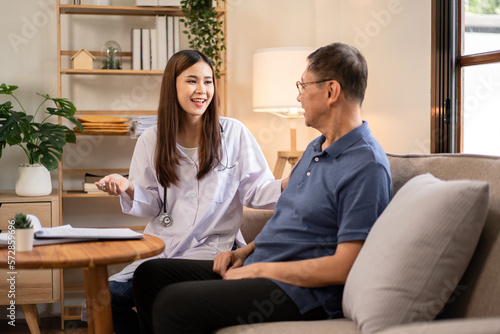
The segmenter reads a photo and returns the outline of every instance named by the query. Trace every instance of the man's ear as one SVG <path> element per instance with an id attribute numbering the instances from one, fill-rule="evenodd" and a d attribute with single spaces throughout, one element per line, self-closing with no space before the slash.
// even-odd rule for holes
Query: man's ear
<path id="1" fill-rule="evenodd" d="M 328 99 L 332 100 L 329 102 L 334 102 L 338 101 L 340 95 L 341 89 L 341 87 L 338 81 L 334 80 L 327 82 L 328 88 Z"/>

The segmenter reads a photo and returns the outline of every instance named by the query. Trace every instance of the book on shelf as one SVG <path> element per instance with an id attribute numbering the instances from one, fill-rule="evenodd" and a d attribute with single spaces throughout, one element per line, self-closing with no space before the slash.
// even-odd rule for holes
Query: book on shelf
<path id="1" fill-rule="evenodd" d="M 167 6 L 180 7 L 181 3 L 180 5 L 181 0 L 135 0 L 136 7 L 137 6 Z"/>
<path id="2" fill-rule="evenodd" d="M 158 62 L 157 43 L 157 33 L 156 29 L 151 29 L 150 31 L 151 51 L 151 70 L 158 70 Z"/>
<path id="3" fill-rule="evenodd" d="M 145 70 L 151 70 L 151 65 L 150 34 L 150 29 L 144 29 L 143 27 L 142 31 L 142 35 L 141 39 L 142 43 L 141 55 L 142 63 L 142 69 Z"/>
<path id="4" fill-rule="evenodd" d="M 135 0 L 135 5 L 138 6 L 158 6 L 159 0 Z"/>
<path id="5" fill-rule="evenodd" d="M 166 23 L 166 16 L 156 16 L 155 24 L 156 32 L 158 57 L 157 58 L 158 64 L 157 66 L 159 70 L 164 70 L 166 66 L 167 60 L 167 46 L 166 42 L 167 38 Z"/>
<path id="6" fill-rule="evenodd" d="M 148 28 L 134 28 L 131 30 L 132 60 L 132 70 L 159 70 L 163 71 L 169 58 L 174 54 L 180 50 L 180 41 L 181 35 L 180 18 L 176 16 L 169 16 L 157 15 L 155 19 L 154 27 L 150 29 Z"/>
<path id="7" fill-rule="evenodd" d="M 167 59 L 170 59 L 171 57 L 174 53 L 174 17 L 172 16 L 168 16 L 167 19 L 167 41 L 166 39 L 167 45 Z"/>
<path id="8" fill-rule="evenodd" d="M 98 193 L 102 191 L 93 183 L 84 182 L 83 185 L 83 191 L 87 193 Z"/>
<path id="9" fill-rule="evenodd" d="M 174 53 L 180 51 L 180 38 L 181 34 L 180 21 L 180 17 L 176 16 L 174 18 Z"/>
<path id="10" fill-rule="evenodd" d="M 158 0 L 158 6 L 169 6 L 180 7 L 181 3 L 180 5 L 181 0 Z"/>
<path id="11" fill-rule="evenodd" d="M 142 66 L 141 61 L 141 52 L 142 46 L 141 37 L 142 35 L 141 28 L 133 28 L 131 31 L 131 35 L 132 57 L 132 69 L 135 70 L 141 70 Z"/>

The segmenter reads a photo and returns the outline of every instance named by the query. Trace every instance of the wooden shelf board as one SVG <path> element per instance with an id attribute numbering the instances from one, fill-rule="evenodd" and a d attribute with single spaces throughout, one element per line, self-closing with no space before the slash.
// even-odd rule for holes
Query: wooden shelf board
<path id="1" fill-rule="evenodd" d="M 84 291 L 84 287 L 83 285 L 79 286 L 81 285 L 76 286 L 76 285 L 74 286 L 65 286 L 65 291 Z"/>
<path id="2" fill-rule="evenodd" d="M 70 74 L 93 75 L 163 75 L 163 71 L 159 70 L 130 70 L 108 69 L 60 69 L 61 74 Z"/>
<path id="3" fill-rule="evenodd" d="M 99 133 L 95 132 L 91 133 L 90 134 L 86 133 L 75 132 L 75 135 L 80 136 L 121 136 L 121 137 L 125 136 L 130 137 L 130 133 L 129 132 L 123 133 L 105 133 L 107 132 Z"/>
<path id="4" fill-rule="evenodd" d="M 138 16 L 136 15 L 145 16 L 149 15 L 152 16 L 160 15 L 183 16 L 180 7 L 161 7 L 155 6 L 149 7 L 127 6 L 107 6 L 85 5 L 60 5 L 60 14 L 74 14 L 97 15 L 121 15 L 119 16 L 127 15 Z"/>
<path id="5" fill-rule="evenodd" d="M 82 191 L 63 191 L 62 193 L 62 197 L 65 198 L 101 198 L 99 197 L 120 198 L 117 196 L 110 196 L 109 194 L 102 192 L 90 193 L 86 193 Z"/>
<path id="6" fill-rule="evenodd" d="M 81 306 L 79 305 L 75 305 L 77 306 L 66 306 L 64 307 L 63 316 L 65 320 L 80 320 L 81 318 Z"/>
<path id="7" fill-rule="evenodd" d="M 102 168 L 100 169 L 64 169 L 62 170 L 63 174 L 83 174 L 87 173 L 96 174 L 105 174 L 116 173 L 125 174 L 129 173 L 129 169 L 125 168 Z"/>
<path id="8" fill-rule="evenodd" d="M 70 50 L 61 50 L 61 52 L 60 52 L 62 56 L 72 56 L 76 54 L 79 50 L 74 50 L 76 51 Z M 94 51 L 86 50 L 94 56 L 106 56 L 107 54 L 106 52 L 98 51 Z M 132 52 L 122 52 L 121 55 L 123 57 L 130 57 L 132 56 Z"/>
<path id="9" fill-rule="evenodd" d="M 77 110 L 75 114 L 76 115 L 117 115 L 140 116 L 157 115 L 157 110 Z"/>

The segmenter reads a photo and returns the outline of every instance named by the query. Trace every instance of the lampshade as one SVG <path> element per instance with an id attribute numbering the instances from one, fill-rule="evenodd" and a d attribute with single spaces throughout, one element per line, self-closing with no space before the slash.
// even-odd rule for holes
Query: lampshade
<path id="1" fill-rule="evenodd" d="M 283 117 L 297 117 L 304 113 L 297 99 L 298 92 L 295 84 L 301 77 L 306 67 L 307 61 L 307 56 L 314 51 L 314 48 L 304 47 L 293 47 L 291 48 L 281 48 L 263 49 L 255 51 L 253 55 L 253 110 L 256 112 L 268 112 L 276 114 Z"/>

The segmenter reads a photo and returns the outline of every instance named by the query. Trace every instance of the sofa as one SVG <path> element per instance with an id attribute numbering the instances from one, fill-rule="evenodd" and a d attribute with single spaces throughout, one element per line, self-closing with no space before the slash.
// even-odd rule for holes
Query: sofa
<path id="1" fill-rule="evenodd" d="M 464 154 L 420 154 L 404 155 L 388 154 L 393 182 L 394 198 L 374 225 L 347 279 L 344 292 L 344 318 L 330 320 L 243 324 L 217 330 L 216 334 L 251 333 L 283 333 L 402 334 L 485 334 L 500 333 L 500 157 Z M 269 210 L 245 209 L 241 230 L 247 242 L 253 240 L 273 212 Z"/>

